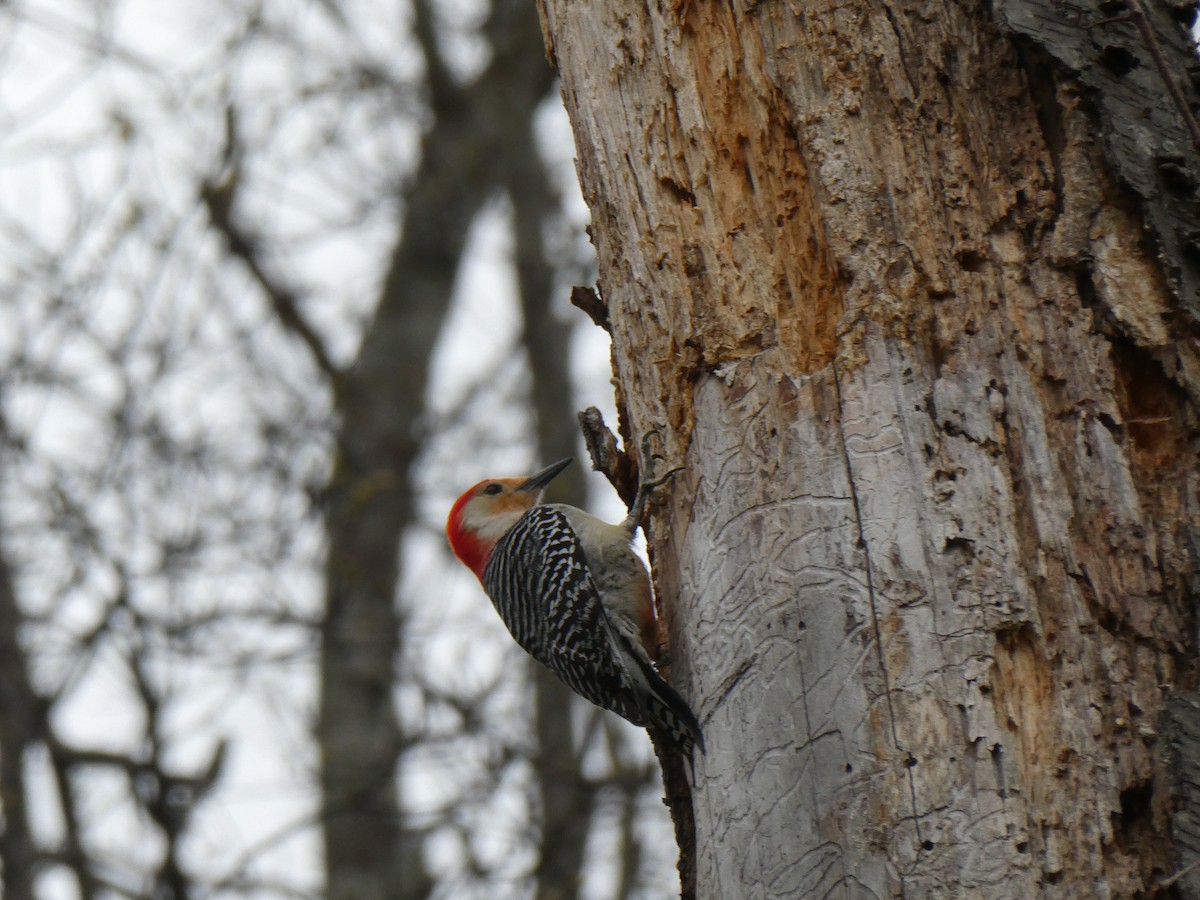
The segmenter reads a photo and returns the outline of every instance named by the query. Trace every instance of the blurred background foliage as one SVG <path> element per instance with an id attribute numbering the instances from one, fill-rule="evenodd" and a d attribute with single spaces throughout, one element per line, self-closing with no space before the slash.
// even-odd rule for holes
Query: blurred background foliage
<path id="1" fill-rule="evenodd" d="M 10 0 L 0 5 L 0 798 L 0 870 L 6 899 L 667 897 L 677 890 L 671 835 L 651 750 L 642 732 L 576 701 L 525 662 L 470 574 L 451 562 L 440 529 L 452 498 L 481 477 L 527 472 L 538 462 L 579 453 L 575 409 L 611 405 L 606 336 L 566 303 L 570 286 L 593 278 L 570 136 L 532 3 L 470 0 L 126 0 Z M 593 475 L 592 509 L 619 518 L 616 497 Z M 558 497 L 588 503 L 582 463 Z"/>

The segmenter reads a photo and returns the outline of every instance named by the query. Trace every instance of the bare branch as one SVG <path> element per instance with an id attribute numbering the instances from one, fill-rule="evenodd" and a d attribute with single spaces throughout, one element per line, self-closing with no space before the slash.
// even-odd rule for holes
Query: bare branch
<path id="1" fill-rule="evenodd" d="M 618 446 L 617 438 L 608 427 L 599 408 L 590 407 L 578 414 L 579 425 L 592 462 L 593 469 L 606 477 L 627 505 L 632 503 L 637 493 L 638 483 L 637 465 L 627 452 Z"/>
<path id="2" fill-rule="evenodd" d="M 571 291 L 570 300 L 571 304 L 585 313 L 598 326 L 611 335 L 611 326 L 607 306 L 594 288 L 586 286 L 574 286 Z"/>
<path id="3" fill-rule="evenodd" d="M 244 264 L 267 297 L 281 324 L 304 343 L 321 372 L 336 384 L 340 372 L 329 356 L 323 341 L 306 320 L 300 310 L 300 301 L 296 294 L 267 273 L 260 256 L 258 239 L 236 221 L 233 213 L 240 184 L 238 133 L 236 113 L 232 105 L 226 107 L 226 144 L 224 153 L 225 171 L 220 181 L 207 180 L 202 184 L 200 194 L 214 229 L 224 237 L 230 253 Z"/>

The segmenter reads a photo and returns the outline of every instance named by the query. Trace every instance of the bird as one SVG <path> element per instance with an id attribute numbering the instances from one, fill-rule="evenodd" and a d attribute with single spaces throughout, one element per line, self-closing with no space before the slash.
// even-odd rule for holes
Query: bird
<path id="1" fill-rule="evenodd" d="M 452 505 L 445 529 L 452 552 L 478 579 L 516 643 L 570 688 L 587 700 L 659 735 L 667 745 L 690 756 L 696 747 L 705 752 L 701 726 L 685 700 L 656 670 L 649 656 L 657 637 L 649 572 L 631 546 L 649 492 L 666 480 L 641 485 L 625 521 L 613 525 L 571 505 L 541 503 L 543 489 L 574 460 L 565 458 L 527 477 L 484 479 L 467 490 Z"/>

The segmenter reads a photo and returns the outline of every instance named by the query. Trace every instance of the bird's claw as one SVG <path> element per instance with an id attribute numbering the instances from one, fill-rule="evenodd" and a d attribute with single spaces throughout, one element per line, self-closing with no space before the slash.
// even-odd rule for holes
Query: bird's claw
<path id="1" fill-rule="evenodd" d="M 629 509 L 628 520 L 634 523 L 635 527 L 641 520 L 644 514 L 646 506 L 651 494 L 679 472 L 685 470 L 684 466 L 673 467 L 657 478 L 646 479 L 646 474 L 651 460 L 660 460 L 664 458 L 661 454 L 651 453 L 650 441 L 658 435 L 658 431 L 649 431 L 643 437 L 641 443 L 641 465 L 639 471 L 639 483 L 634 500 Z"/>

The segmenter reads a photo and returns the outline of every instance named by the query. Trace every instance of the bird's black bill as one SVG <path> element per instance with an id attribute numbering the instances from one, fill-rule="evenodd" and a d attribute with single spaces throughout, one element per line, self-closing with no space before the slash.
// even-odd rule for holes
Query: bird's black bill
<path id="1" fill-rule="evenodd" d="M 573 461 L 573 458 L 569 457 L 554 463 L 533 475 L 517 486 L 516 491 L 525 491 L 540 490 L 547 485 Z"/>

